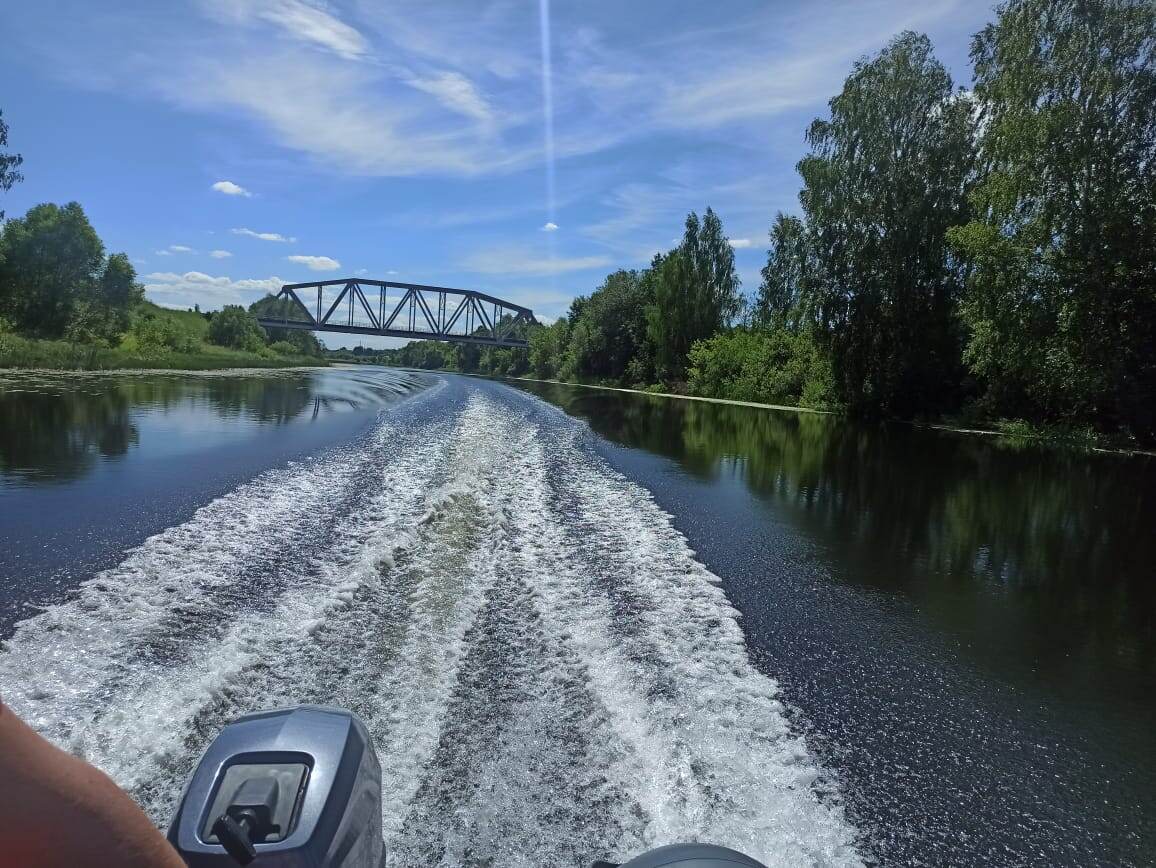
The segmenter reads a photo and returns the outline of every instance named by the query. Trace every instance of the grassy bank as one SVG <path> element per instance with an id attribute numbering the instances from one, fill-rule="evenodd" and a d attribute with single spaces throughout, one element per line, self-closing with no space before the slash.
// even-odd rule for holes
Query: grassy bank
<path id="1" fill-rule="evenodd" d="M 208 324 L 203 316 L 196 312 L 170 310 L 145 302 L 134 313 L 133 325 L 116 346 L 106 346 L 96 343 L 32 338 L 0 330 L 0 368 L 30 368 L 64 370 L 160 369 L 187 370 L 211 370 L 231 368 L 274 368 L 327 365 L 326 361 L 314 356 L 275 352 L 270 346 L 253 352 L 214 345 L 207 340 Z"/>
<path id="2" fill-rule="evenodd" d="M 26 368 L 72 370 L 149 369 L 204 370 L 231 368 L 322 366 L 327 364 L 324 360 L 306 356 L 287 356 L 245 352 L 206 344 L 189 353 L 165 349 L 106 348 L 89 344 L 32 339 L 9 334 L 0 334 L 0 368 Z"/>

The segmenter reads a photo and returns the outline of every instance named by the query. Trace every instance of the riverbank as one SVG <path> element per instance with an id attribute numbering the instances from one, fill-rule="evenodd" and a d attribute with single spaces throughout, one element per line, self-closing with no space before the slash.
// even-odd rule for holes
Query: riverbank
<path id="1" fill-rule="evenodd" d="M 120 347 L 112 348 L 74 342 L 33 339 L 9 333 L 0 333 L 0 368 L 91 371 L 116 370 L 210 370 L 241 368 L 290 368 L 327 366 L 329 362 L 312 356 L 249 352 L 202 343 L 195 352 L 180 352 L 168 349 L 130 350 Z"/>
<path id="2" fill-rule="evenodd" d="M 989 427 L 954 424 L 949 421 L 935 422 L 890 419 L 886 421 L 932 430 L 999 438 L 1011 443 L 1037 444 L 1088 452 L 1156 457 L 1156 451 L 1114 444 L 1089 430 L 1073 431 L 1066 429 L 1040 427 L 1017 421 L 1005 421 L 994 423 Z M 525 377 L 506 376 L 499 379 L 550 384 L 718 404 L 822 415 L 841 415 L 833 411 L 799 406 L 754 402 L 621 387 Z"/>

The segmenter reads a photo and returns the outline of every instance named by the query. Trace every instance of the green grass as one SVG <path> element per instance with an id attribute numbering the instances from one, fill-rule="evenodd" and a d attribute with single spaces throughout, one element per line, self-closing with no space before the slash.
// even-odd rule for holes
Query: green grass
<path id="1" fill-rule="evenodd" d="M 278 354 L 267 348 L 259 352 L 248 352 L 216 346 L 206 342 L 208 323 L 200 313 L 167 309 L 145 302 L 133 314 L 135 320 L 150 318 L 169 324 L 169 335 L 176 335 L 180 350 L 154 344 L 145 346 L 131 328 L 117 347 L 107 347 L 87 343 L 29 338 L 0 330 L 0 368 L 32 368 L 64 370 L 162 369 L 187 370 L 210 370 L 245 367 L 270 368 L 327 365 L 326 360 L 308 356 Z"/>
<path id="2" fill-rule="evenodd" d="M 31 368 L 69 370 L 155 369 L 204 370 L 246 367 L 274 368 L 279 367 L 324 366 L 326 361 L 314 357 L 269 355 L 239 351 L 205 344 L 192 353 L 167 350 L 134 351 L 121 348 L 108 348 L 70 342 L 29 339 L 10 334 L 0 334 L 0 368 Z"/>

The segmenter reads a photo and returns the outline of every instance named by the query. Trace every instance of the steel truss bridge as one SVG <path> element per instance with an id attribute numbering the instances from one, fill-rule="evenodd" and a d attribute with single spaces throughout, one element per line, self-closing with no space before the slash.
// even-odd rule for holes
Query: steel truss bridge
<path id="1" fill-rule="evenodd" d="M 529 327 L 539 324 L 531 310 L 476 291 L 358 278 L 284 285 L 276 297 L 279 303 L 274 315 L 257 318 L 261 327 L 371 335 L 505 347 L 527 347 Z"/>

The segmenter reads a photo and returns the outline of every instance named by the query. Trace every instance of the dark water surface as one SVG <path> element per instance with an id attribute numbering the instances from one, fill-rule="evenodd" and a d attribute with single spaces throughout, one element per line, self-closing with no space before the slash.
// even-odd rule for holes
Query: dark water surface
<path id="1" fill-rule="evenodd" d="M 1156 859 L 1156 462 L 1149 458 L 1073 452 L 893 424 L 855 425 L 834 418 L 542 384 L 517 383 L 589 423 L 611 445 L 604 449 L 612 465 L 651 489 L 741 611 L 749 645 L 807 719 L 812 742 L 842 774 L 845 797 L 860 826 L 868 828 L 882 858 L 914 864 L 1152 864 Z"/>
<path id="2" fill-rule="evenodd" d="M 433 380 L 418 374 L 366 375 L 359 370 L 325 369 L 296 371 L 121 374 L 0 371 L 0 578 L 18 581 L 18 593 L 0 591 L 0 639 L 28 605 L 48 601 L 97 571 L 119 562 L 124 550 L 154 533 L 184 520 L 202 505 L 264 469 L 310 455 L 369 426 L 381 409 Z"/>
<path id="3" fill-rule="evenodd" d="M 1145 458 L 1070 453 L 896 425 L 858 426 L 827 417 L 581 389 L 364 368 L 243 375 L 0 375 L 0 694 L 47 736 L 101 765 L 161 822 L 210 734 L 241 711 L 305 700 L 347 705 L 366 718 L 388 773 L 383 817 L 391 865 L 578 865 L 686 837 L 743 847 L 770 864 L 1152 864 L 1156 843 L 1156 462 Z"/>

